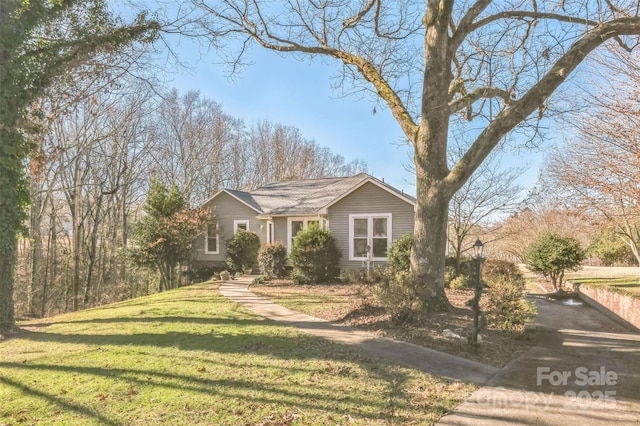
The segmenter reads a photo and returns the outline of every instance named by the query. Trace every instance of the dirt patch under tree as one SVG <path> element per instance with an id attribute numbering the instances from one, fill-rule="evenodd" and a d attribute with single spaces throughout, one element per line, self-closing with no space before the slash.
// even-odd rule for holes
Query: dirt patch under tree
<path id="1" fill-rule="evenodd" d="M 398 324 L 392 321 L 389 314 L 376 301 L 371 287 L 363 285 L 324 285 L 296 286 L 287 281 L 277 281 L 251 287 L 252 291 L 284 306 L 343 325 L 353 326 L 376 333 L 377 335 L 399 339 L 497 367 L 502 367 L 509 361 L 530 348 L 532 343 L 520 329 L 509 331 L 490 328 L 483 331 L 478 353 L 474 352 L 466 340 L 450 336 L 449 330 L 456 334 L 471 328 L 473 313 L 466 303 L 474 295 L 472 290 L 446 290 L 449 299 L 454 308 L 451 312 L 430 314 L 423 323 L 414 325 Z"/>

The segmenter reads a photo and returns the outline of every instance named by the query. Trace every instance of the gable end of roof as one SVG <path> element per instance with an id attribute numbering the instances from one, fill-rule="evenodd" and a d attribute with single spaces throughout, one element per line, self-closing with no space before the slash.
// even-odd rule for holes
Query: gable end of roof
<path id="1" fill-rule="evenodd" d="M 250 194 L 242 191 L 230 190 L 226 189 L 222 189 L 215 194 L 207 200 L 202 204 L 203 206 L 208 204 L 222 193 L 225 193 L 241 203 L 255 211 L 259 214 L 263 213 L 262 211 L 252 199 Z"/>
<path id="2" fill-rule="evenodd" d="M 395 196 L 405 202 L 411 205 L 415 208 L 416 204 L 416 199 L 402 192 L 387 184 L 382 182 L 375 178 L 367 174 L 368 177 L 354 186 L 349 190 L 341 194 L 323 207 L 319 212 L 321 214 L 326 214 L 329 207 L 330 207 L 346 197 L 367 183 L 371 183 L 385 191 Z"/>

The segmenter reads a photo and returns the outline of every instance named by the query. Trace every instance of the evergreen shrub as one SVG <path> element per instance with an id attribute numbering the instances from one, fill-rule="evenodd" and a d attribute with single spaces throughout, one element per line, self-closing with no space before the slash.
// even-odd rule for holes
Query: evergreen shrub
<path id="1" fill-rule="evenodd" d="M 290 259 L 293 269 L 291 277 L 295 284 L 308 284 L 334 281 L 340 275 L 339 262 L 341 255 L 340 251 L 337 247 L 335 239 L 331 234 L 330 230 L 322 228 L 314 224 L 298 232 L 293 242 L 290 255 Z"/>

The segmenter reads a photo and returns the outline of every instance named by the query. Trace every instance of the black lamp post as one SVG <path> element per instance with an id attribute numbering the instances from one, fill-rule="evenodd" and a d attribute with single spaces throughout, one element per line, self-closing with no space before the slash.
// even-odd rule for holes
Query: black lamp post
<path id="1" fill-rule="evenodd" d="M 479 238 L 478 238 L 474 244 L 473 246 L 474 252 L 474 258 L 478 259 L 482 258 L 483 255 L 484 245 Z"/>
<path id="2" fill-rule="evenodd" d="M 478 335 L 480 331 L 480 322 L 479 320 L 481 315 L 480 304 L 480 299 L 482 295 L 483 286 L 482 284 L 480 267 L 483 259 L 483 255 L 484 245 L 479 238 L 473 245 L 474 255 L 475 277 L 474 296 L 470 304 L 474 314 L 473 321 L 473 328 L 470 340 L 470 342 L 474 349 L 477 350 L 478 340 Z"/>

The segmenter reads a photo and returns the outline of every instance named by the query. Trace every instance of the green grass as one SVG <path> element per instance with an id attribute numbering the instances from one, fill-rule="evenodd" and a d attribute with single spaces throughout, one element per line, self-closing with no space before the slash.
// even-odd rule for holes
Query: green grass
<path id="1" fill-rule="evenodd" d="M 90 310 L 20 324 L 25 331 L 0 344 L 0 424 L 111 425 L 191 425 L 196 424 L 245 425 L 406 424 L 430 424 L 456 406 L 475 387 L 386 363 L 350 348 L 307 335 L 256 316 L 220 296 L 214 286 L 205 284 L 190 287 Z"/>
<path id="2" fill-rule="evenodd" d="M 608 290 L 636 298 L 640 298 L 640 281 L 636 278 L 627 277 L 609 278 L 578 277 L 570 279 L 572 283 L 578 283 L 592 287 L 606 287 Z"/>
<path id="3" fill-rule="evenodd" d="M 631 296 L 635 298 L 640 298 L 640 269 L 637 267 L 603 267 L 584 266 L 576 271 L 570 271 L 565 274 L 565 280 L 574 283 L 578 283 L 588 285 L 594 287 L 608 287 L 610 291 Z M 521 268 L 527 280 L 527 291 L 533 293 L 541 291 L 534 283 L 538 280 L 537 275 L 530 272 L 524 266 Z"/>

